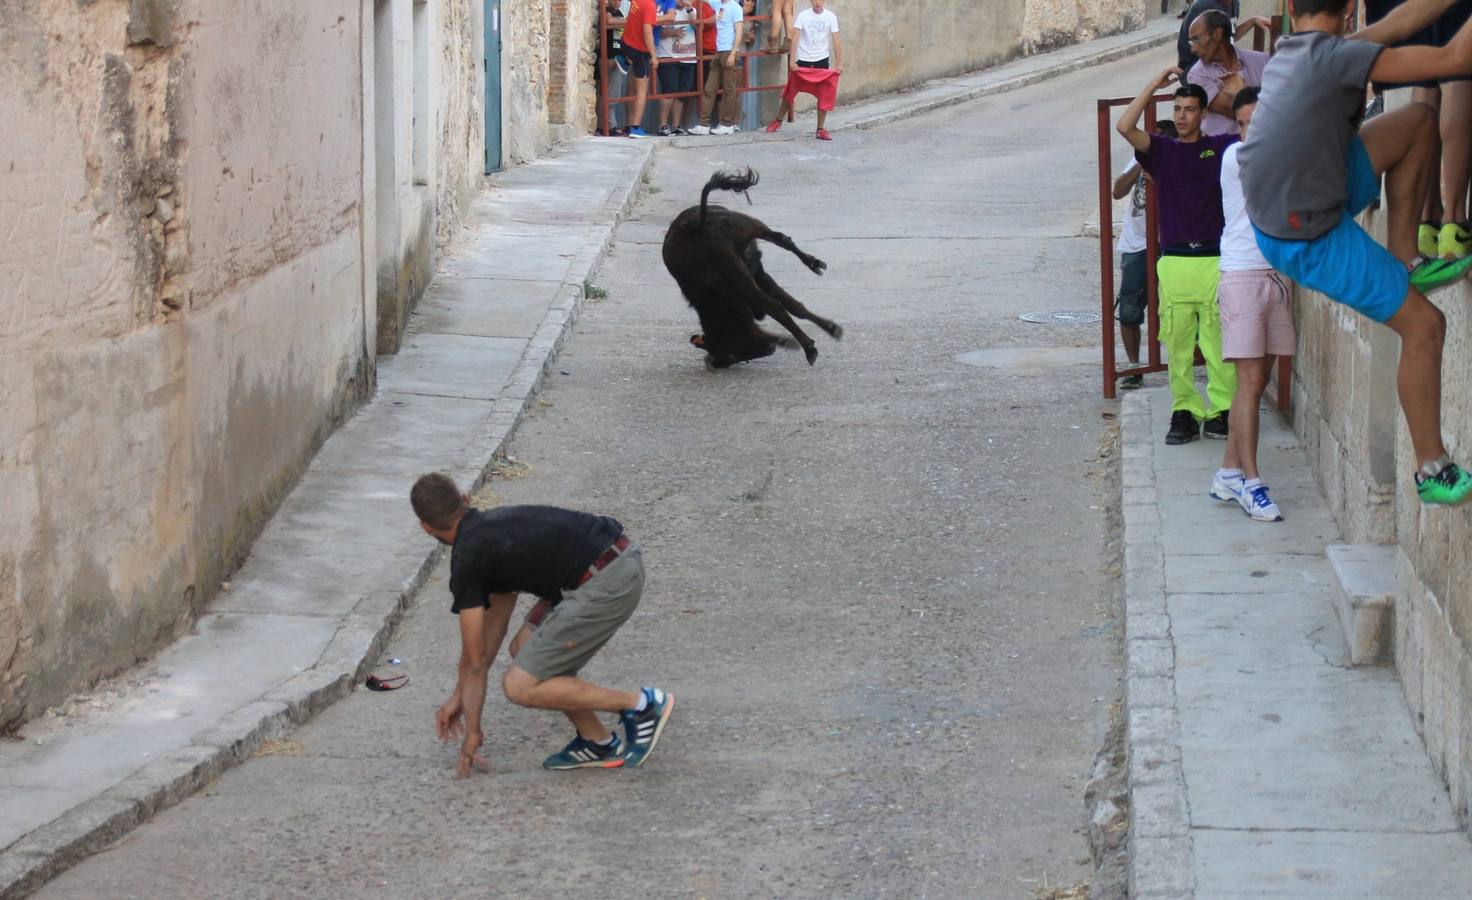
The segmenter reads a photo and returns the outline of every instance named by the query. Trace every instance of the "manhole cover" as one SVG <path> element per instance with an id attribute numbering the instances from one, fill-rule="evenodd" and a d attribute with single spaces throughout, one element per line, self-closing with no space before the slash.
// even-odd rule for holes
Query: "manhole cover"
<path id="1" fill-rule="evenodd" d="M 1086 324 L 1097 323 L 1101 321 L 1101 313 L 1097 311 L 1085 310 L 1054 310 L 1023 313 L 1019 318 L 1025 322 L 1041 324 Z"/>

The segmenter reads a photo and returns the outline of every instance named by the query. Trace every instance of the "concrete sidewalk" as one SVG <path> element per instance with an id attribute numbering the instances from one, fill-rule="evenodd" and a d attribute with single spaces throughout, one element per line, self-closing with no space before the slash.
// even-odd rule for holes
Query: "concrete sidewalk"
<path id="1" fill-rule="evenodd" d="M 381 649 L 440 553 L 412 521 L 406 494 L 414 476 L 433 469 L 448 470 L 466 487 L 481 483 L 525 411 L 583 301 L 585 290 L 661 141 L 584 139 L 561 146 L 547 157 L 495 177 L 467 216 L 467 235 L 451 246 L 416 312 L 402 352 L 380 362 L 377 395 L 329 439 L 251 550 L 251 556 L 188 636 L 142 667 L 25 726 L 23 741 L 0 743 L 0 899 L 22 895 L 252 755 L 264 740 L 281 734 L 345 695 L 380 663 Z M 862 127 L 1021 86 L 1164 43 L 1174 31 L 1155 21 L 1146 31 L 1103 39 L 847 109 L 849 127 Z"/>
<path id="2" fill-rule="evenodd" d="M 1329 551 L 1339 535 L 1291 429 L 1277 413 L 1264 412 L 1259 467 L 1286 519 L 1281 523 L 1254 523 L 1235 505 L 1214 501 L 1206 494 L 1223 449 L 1221 441 L 1165 446 L 1172 399 L 1165 389 L 1153 389 L 1126 396 L 1122 418 L 1127 664 L 1125 695 L 1130 777 L 1130 884 L 1132 897 L 1467 897 L 1472 880 L 1472 848 L 1417 735 L 1393 667 L 1353 667 L 1334 593 L 1356 577 L 1344 551 Z M 1350 625 L 1349 636 L 1362 656 L 1367 645 Z M 1344 618 L 1353 623 L 1356 612 L 1344 605 Z"/>

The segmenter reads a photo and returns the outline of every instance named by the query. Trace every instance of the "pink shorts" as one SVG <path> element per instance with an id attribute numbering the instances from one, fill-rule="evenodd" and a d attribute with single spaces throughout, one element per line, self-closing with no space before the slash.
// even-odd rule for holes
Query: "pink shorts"
<path id="1" fill-rule="evenodd" d="M 1296 347 L 1296 336 L 1289 300 L 1288 284 L 1284 276 L 1271 269 L 1221 271 L 1218 288 L 1223 358 L 1228 360 L 1293 355 Z"/>

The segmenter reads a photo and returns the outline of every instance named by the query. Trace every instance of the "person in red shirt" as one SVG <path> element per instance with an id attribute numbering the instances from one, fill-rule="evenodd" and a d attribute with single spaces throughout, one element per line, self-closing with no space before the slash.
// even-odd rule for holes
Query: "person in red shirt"
<path id="1" fill-rule="evenodd" d="M 625 56 L 630 67 L 629 76 L 634 86 L 634 100 L 628 122 L 627 136 L 639 138 L 649 136 L 642 126 L 647 99 L 651 71 L 657 67 L 658 61 L 652 52 L 654 44 L 653 31 L 657 15 L 655 0 L 631 0 L 625 19 L 625 26 L 622 41 Z"/>

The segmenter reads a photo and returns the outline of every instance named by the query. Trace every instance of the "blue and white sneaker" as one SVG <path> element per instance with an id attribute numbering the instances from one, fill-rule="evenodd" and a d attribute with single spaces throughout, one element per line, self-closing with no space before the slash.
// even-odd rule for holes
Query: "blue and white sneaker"
<path id="1" fill-rule="evenodd" d="M 627 747 L 623 756 L 626 766 L 635 767 L 642 765 L 653 751 L 671 714 L 674 704 L 674 696 L 658 688 L 644 687 L 643 693 L 647 701 L 644 711 L 624 710 L 620 715 L 626 731 Z"/>
<path id="2" fill-rule="evenodd" d="M 1219 501 L 1232 501 L 1241 502 L 1241 493 L 1244 482 L 1240 476 L 1235 478 L 1223 478 L 1219 471 L 1214 477 L 1209 492 L 1209 496 Z"/>
<path id="3" fill-rule="evenodd" d="M 641 127 L 636 126 L 632 126 L 626 131 L 626 136 L 630 138 L 645 138 L 649 137 L 648 133 Z"/>
<path id="4" fill-rule="evenodd" d="M 622 740 L 615 732 L 611 744 L 601 745 L 586 739 L 578 735 L 561 751 L 548 757 L 543 763 L 543 767 L 550 770 L 562 770 L 584 768 L 610 768 L 621 767 L 624 763 Z"/>
<path id="5" fill-rule="evenodd" d="M 1259 483 L 1251 486 L 1244 485 L 1243 489 L 1237 498 L 1244 511 L 1255 521 L 1270 522 L 1282 521 L 1283 517 L 1279 509 L 1269 496 L 1267 486 Z"/>

